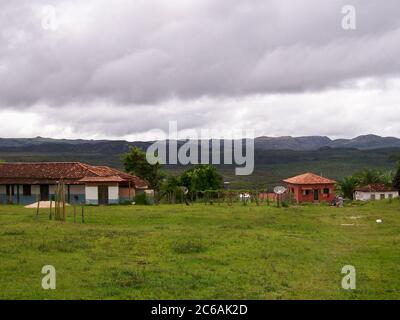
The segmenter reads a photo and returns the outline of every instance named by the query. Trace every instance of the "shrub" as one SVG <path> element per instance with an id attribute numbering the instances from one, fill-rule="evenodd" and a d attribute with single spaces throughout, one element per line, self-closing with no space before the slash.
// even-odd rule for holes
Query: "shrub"
<path id="1" fill-rule="evenodd" d="M 139 194 L 135 196 L 135 204 L 138 205 L 147 205 L 149 204 L 145 193 L 141 193 L 143 194 Z"/>

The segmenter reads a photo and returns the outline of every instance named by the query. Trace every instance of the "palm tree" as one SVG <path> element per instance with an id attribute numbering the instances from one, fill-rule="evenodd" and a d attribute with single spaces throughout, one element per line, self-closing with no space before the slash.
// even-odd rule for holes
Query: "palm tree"
<path id="1" fill-rule="evenodd" d="M 382 175 L 381 171 L 372 169 L 365 169 L 354 175 L 356 176 L 354 176 L 358 181 L 360 185 L 368 185 L 373 184 L 382 183 Z"/>
<path id="2" fill-rule="evenodd" d="M 388 186 L 393 184 L 394 177 L 394 173 L 392 171 L 388 171 L 381 174 L 381 183 L 382 183 Z"/>
<path id="3" fill-rule="evenodd" d="M 395 189 L 398 190 L 399 190 L 399 194 L 400 192 L 400 160 L 398 163 L 398 168 L 396 173 L 393 179 L 393 180 L 392 184 Z"/>
<path id="4" fill-rule="evenodd" d="M 353 176 L 349 176 L 342 179 L 338 184 L 341 192 L 344 197 L 353 200 L 355 190 L 358 184 L 358 180 L 357 178 Z"/>
<path id="5" fill-rule="evenodd" d="M 172 176 L 170 176 L 166 178 L 162 184 L 161 189 L 161 197 L 166 197 L 169 203 L 175 203 L 176 199 L 176 195 L 181 191 L 179 186 L 180 184 L 179 178 Z"/>

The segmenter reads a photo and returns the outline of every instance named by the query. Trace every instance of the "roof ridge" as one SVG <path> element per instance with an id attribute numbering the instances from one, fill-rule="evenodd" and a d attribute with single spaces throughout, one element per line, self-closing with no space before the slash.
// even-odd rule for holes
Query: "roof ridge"
<path id="1" fill-rule="evenodd" d="M 302 174 L 285 179 L 283 182 L 295 184 L 332 184 L 336 183 L 336 181 L 332 179 L 316 174 L 312 172 L 307 172 Z"/>
<path id="2" fill-rule="evenodd" d="M 47 161 L 45 162 L 4 162 L 0 164 L 4 164 L 13 165 L 30 164 L 81 164 L 80 162 L 74 161 L 68 161 L 64 162 L 60 161 L 56 161 L 52 162 Z"/>
<path id="3" fill-rule="evenodd" d="M 86 164 L 79 162 L 77 163 L 84 168 L 86 170 L 94 174 L 99 177 L 101 176 L 92 169 L 93 168 L 97 167 L 95 166 L 91 166 L 93 165 Z"/>

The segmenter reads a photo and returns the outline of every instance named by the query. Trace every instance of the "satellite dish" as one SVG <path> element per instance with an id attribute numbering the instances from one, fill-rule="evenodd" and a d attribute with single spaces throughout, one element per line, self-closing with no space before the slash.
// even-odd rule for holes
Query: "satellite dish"
<path id="1" fill-rule="evenodd" d="M 189 191 L 187 187 L 180 187 L 182 192 L 185 194 L 183 195 L 187 195 Z"/>
<path id="2" fill-rule="evenodd" d="M 281 186 L 278 186 L 274 188 L 274 193 L 280 195 L 280 194 L 284 194 L 285 193 L 287 189 L 285 187 Z"/>

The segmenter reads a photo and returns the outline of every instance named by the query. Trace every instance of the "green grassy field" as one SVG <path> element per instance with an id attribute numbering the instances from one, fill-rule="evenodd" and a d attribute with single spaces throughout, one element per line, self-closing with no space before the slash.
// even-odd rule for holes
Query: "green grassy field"
<path id="1" fill-rule="evenodd" d="M 25 209 L 20 206 L 0 206 L 0 299 L 400 299 L 400 201 L 378 202 L 341 208 L 311 205 L 279 209 L 262 205 L 235 206 L 198 204 L 188 207 L 181 205 L 86 207 L 86 224 L 74 223 L 71 216 L 66 223 L 48 220 L 48 209 L 43 209 L 38 219 L 34 209 Z M 352 292 L 341 289 L 341 270 L 344 265 L 354 265 L 357 271 L 357 289 Z M 44 265 L 53 265 L 57 272 L 57 289 L 48 291 L 41 289 L 41 270 Z M 378 218 L 384 219 L 382 224 L 375 223 Z"/>

